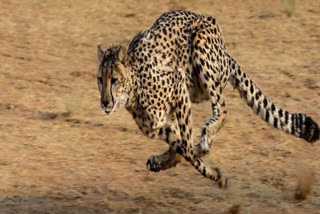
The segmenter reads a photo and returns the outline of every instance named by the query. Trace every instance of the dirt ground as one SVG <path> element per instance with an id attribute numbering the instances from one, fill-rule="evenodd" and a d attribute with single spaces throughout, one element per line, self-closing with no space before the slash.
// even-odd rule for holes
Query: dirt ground
<path id="1" fill-rule="evenodd" d="M 229 114 L 224 127 L 215 138 L 212 152 L 204 159 L 214 166 L 218 166 L 230 179 L 230 188 L 225 191 L 219 189 L 209 180 L 202 178 L 188 163 L 183 163 L 172 169 L 158 173 L 148 172 L 144 163 L 151 154 L 161 154 L 168 146 L 161 141 L 148 139 L 142 136 L 128 113 L 121 109 L 106 117 L 100 108 L 98 91 L 95 77 L 97 69 L 96 44 L 102 44 L 106 47 L 117 44 L 127 45 L 136 33 L 151 26 L 157 17 L 167 10 L 184 9 L 215 17 L 222 30 L 228 51 L 241 65 L 244 70 L 275 103 L 293 112 L 305 112 L 320 122 L 320 1 L 300 0 L 292 16 L 288 17 L 287 8 L 282 0 L 275 1 L 193 0 L 186 1 L 170 0 L 157 1 L 143 0 L 133 0 L 105 1 L 101 0 L 11 1 L 1 0 L 0 5 L 0 208 L 0 213 L 36 213 L 75 214 L 108 213 L 200 213 L 229 213 L 232 206 L 240 205 L 240 213 L 256 214 L 273 213 L 320 213 L 320 143 L 312 145 L 286 134 L 267 125 L 251 111 L 230 86 L 224 90 Z M 193 104 L 193 118 L 197 142 L 201 125 L 210 115 L 210 103 Z M 312 185 L 313 189 L 307 199 L 300 201 L 294 199 L 296 185 Z"/>

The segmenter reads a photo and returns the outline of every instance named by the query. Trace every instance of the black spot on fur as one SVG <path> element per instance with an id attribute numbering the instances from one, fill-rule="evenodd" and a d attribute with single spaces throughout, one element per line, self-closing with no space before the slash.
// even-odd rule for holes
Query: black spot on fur
<path id="1" fill-rule="evenodd" d="M 288 111 L 285 111 L 285 124 L 289 124 L 288 123 L 289 114 Z"/>
<path id="2" fill-rule="evenodd" d="M 203 127 L 201 136 L 205 136 L 206 134 L 206 128 L 204 128 Z"/>
<path id="3" fill-rule="evenodd" d="M 273 126 L 277 128 L 278 126 L 278 120 L 279 119 L 275 118 L 274 117 Z"/>
<path id="4" fill-rule="evenodd" d="M 268 104 L 268 101 L 265 97 L 263 101 L 264 105 L 264 108 L 266 108 Z"/>
<path id="5" fill-rule="evenodd" d="M 182 151 L 181 147 L 177 147 L 176 152 L 181 155 L 182 155 L 183 151 Z"/>
<path id="6" fill-rule="evenodd" d="M 274 104 L 272 102 L 271 107 L 272 114 L 275 110 L 276 109 Z"/>
<path id="7" fill-rule="evenodd" d="M 256 93 L 256 100 L 258 100 L 261 95 L 262 94 L 260 90 Z"/>
<path id="8" fill-rule="evenodd" d="M 254 90 L 253 84 L 251 84 L 250 89 L 250 93 L 253 94 Z"/>
<path id="9" fill-rule="evenodd" d="M 206 168 L 204 166 L 202 173 L 203 176 L 206 176 Z"/>
<path id="10" fill-rule="evenodd" d="M 317 123 L 310 117 L 307 116 L 305 119 L 305 130 L 301 137 L 307 141 L 311 143 L 318 140 L 319 138 L 319 127 Z"/>
<path id="11" fill-rule="evenodd" d="M 246 78 L 245 82 L 245 86 L 248 87 L 249 82 Z"/>
<path id="12" fill-rule="evenodd" d="M 160 137 L 163 133 L 163 128 L 160 128 L 159 131 L 159 135 Z"/>
<path id="13" fill-rule="evenodd" d="M 269 112 L 267 109 L 266 112 L 265 119 L 268 123 L 269 121 L 269 115 L 270 117 Z"/>
<path id="14" fill-rule="evenodd" d="M 169 142 L 169 138 L 171 131 L 171 130 L 169 127 L 165 129 L 165 137 L 166 135 L 165 140 L 167 142 Z"/>
<path id="15" fill-rule="evenodd" d="M 279 117 L 283 117 L 283 110 L 281 109 L 279 109 Z"/>
<path id="16" fill-rule="evenodd" d="M 167 32 L 165 28 L 164 27 L 163 32 L 166 36 L 167 34 Z"/>

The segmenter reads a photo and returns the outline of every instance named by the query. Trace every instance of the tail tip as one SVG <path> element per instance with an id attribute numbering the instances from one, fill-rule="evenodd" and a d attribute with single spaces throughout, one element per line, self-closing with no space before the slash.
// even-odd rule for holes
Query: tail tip
<path id="1" fill-rule="evenodd" d="M 305 120 L 305 126 L 306 130 L 304 134 L 303 133 L 302 138 L 306 140 L 307 142 L 312 143 L 318 140 L 319 140 L 319 127 L 318 125 L 311 117 L 307 116 Z"/>

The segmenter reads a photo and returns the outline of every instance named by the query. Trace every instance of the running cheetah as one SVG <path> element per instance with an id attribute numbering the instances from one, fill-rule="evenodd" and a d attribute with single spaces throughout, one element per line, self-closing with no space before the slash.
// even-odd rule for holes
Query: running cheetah
<path id="1" fill-rule="evenodd" d="M 106 114 L 110 114 L 116 107 L 125 107 L 132 115 L 143 134 L 151 138 L 158 136 L 169 144 L 169 149 L 161 155 L 153 155 L 147 161 L 147 166 L 150 171 L 158 172 L 172 167 L 179 163 L 182 157 L 200 172 L 204 176 L 215 181 L 219 187 L 224 188 L 228 187 L 228 180 L 220 172 L 219 168 L 210 166 L 201 160 L 202 156 L 208 153 L 213 137 L 223 125 L 226 114 L 225 103 L 222 93 L 228 81 L 238 90 L 241 96 L 257 115 L 273 126 L 295 136 L 312 143 L 319 139 L 319 128 L 317 123 L 310 117 L 302 113 L 291 113 L 274 104 L 242 70 L 238 63 L 227 53 L 220 29 L 215 19 L 209 16 L 204 16 L 188 11 L 178 10 L 165 13 L 159 17 L 151 28 L 136 35 L 130 43 L 128 50 L 122 46 L 116 46 L 103 50 L 98 45 L 98 71 L 97 78 L 101 99 L 101 107 Z M 211 100 L 212 115 L 202 127 L 200 143 L 194 144 L 193 137 L 191 103 L 198 103 L 204 100 Z"/>

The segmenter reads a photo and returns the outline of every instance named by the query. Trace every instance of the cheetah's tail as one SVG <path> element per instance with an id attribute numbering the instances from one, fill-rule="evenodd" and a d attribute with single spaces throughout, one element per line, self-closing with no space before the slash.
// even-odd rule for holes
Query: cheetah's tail
<path id="1" fill-rule="evenodd" d="M 308 142 L 313 143 L 319 139 L 319 127 L 317 123 L 310 117 L 305 114 L 301 113 L 291 113 L 281 108 L 276 105 L 262 93 L 262 92 L 250 78 L 243 72 L 238 64 L 231 58 L 230 64 L 230 81 L 234 88 L 237 88 L 241 96 L 252 109 L 258 115 L 264 120 L 275 127 L 284 131 L 297 137 L 302 138 Z"/>

